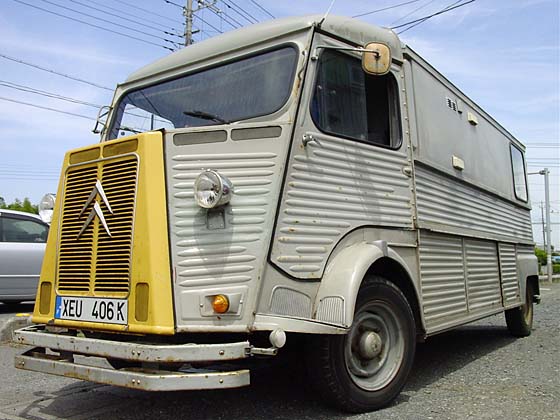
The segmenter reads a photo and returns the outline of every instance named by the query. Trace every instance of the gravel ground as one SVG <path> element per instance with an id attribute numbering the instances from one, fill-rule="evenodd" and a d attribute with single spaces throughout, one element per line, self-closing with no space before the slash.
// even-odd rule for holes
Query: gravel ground
<path id="1" fill-rule="evenodd" d="M 419 419 L 560 419 L 560 284 L 542 285 L 543 303 L 535 307 L 535 329 L 529 338 L 515 339 L 508 334 L 502 314 L 435 337 L 419 345 L 415 364 L 407 386 L 391 406 L 376 412 L 358 415 L 347 415 L 325 407 L 307 386 L 297 363 L 284 364 L 278 359 L 278 365 L 261 371 L 255 376 L 251 387 L 238 390 L 191 392 L 149 393 L 93 384 L 17 370 L 13 368 L 13 355 L 22 350 L 15 345 L 0 347 L 0 418 L 21 419 L 205 419 Z"/>

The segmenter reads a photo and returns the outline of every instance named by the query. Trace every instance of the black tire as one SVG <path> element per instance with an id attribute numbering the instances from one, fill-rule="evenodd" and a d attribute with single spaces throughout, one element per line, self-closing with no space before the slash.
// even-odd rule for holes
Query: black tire
<path id="1" fill-rule="evenodd" d="M 404 386 L 413 364 L 416 345 L 416 334 L 413 312 L 404 294 L 392 283 L 380 277 L 375 277 L 367 280 L 362 286 L 357 298 L 354 321 L 347 335 L 328 335 L 311 337 L 306 350 L 307 366 L 310 383 L 319 393 L 325 402 L 345 411 L 353 413 L 372 411 L 386 406 L 398 395 Z"/>
<path id="2" fill-rule="evenodd" d="M 525 337 L 531 334 L 533 323 L 533 288 L 531 282 L 527 282 L 526 287 L 526 303 L 520 307 L 515 308 L 505 311 L 506 324 L 510 333 L 511 334 L 516 337 Z"/>

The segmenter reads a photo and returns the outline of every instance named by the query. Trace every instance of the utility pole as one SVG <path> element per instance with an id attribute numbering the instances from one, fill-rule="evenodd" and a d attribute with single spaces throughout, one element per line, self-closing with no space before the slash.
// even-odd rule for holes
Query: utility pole
<path id="1" fill-rule="evenodd" d="M 185 39 L 184 45 L 187 46 L 192 45 L 193 41 L 193 34 L 200 32 L 197 30 L 193 30 L 193 25 L 195 13 L 196 13 L 203 9 L 207 8 L 211 10 L 217 14 L 221 14 L 223 12 L 216 6 L 217 0 L 196 0 L 197 4 L 197 8 L 193 8 L 193 0 L 187 0 L 186 5 L 183 9 L 183 15 L 185 16 L 186 22 L 185 31 L 184 35 Z"/>
<path id="2" fill-rule="evenodd" d="M 552 269 L 551 246 L 551 225 L 550 216 L 551 212 L 550 205 L 549 182 L 549 174 L 550 172 L 548 168 L 544 168 L 544 169 L 538 172 L 527 173 L 527 175 L 543 175 L 545 182 L 545 210 L 546 218 L 542 215 L 542 211 L 543 207 L 541 201 L 541 212 L 543 227 L 543 240 L 544 242 L 543 247 L 545 250 L 547 257 L 547 280 L 552 283 Z M 546 228 L 543 224 L 546 219 Z"/>
<path id="3" fill-rule="evenodd" d="M 548 168 L 544 168 L 543 170 L 538 173 L 545 176 L 545 193 L 546 215 L 546 234 L 547 244 L 546 248 L 547 256 L 547 273 L 548 281 L 552 283 L 552 270 L 551 247 L 551 238 L 550 205 L 549 182 L 549 172 L 550 172 Z"/>
<path id="4" fill-rule="evenodd" d="M 183 13 L 186 19 L 185 35 L 185 46 L 188 46 L 192 44 L 193 26 L 193 21 L 194 15 L 193 8 L 193 4 L 192 0 L 187 0 L 186 6 L 183 10 Z"/>
<path id="5" fill-rule="evenodd" d="M 544 211 L 544 205 L 542 201 L 540 202 L 541 214 L 542 233 L 543 237 L 543 251 L 546 251 L 546 243 L 547 245 L 546 238 L 545 224 Z"/>

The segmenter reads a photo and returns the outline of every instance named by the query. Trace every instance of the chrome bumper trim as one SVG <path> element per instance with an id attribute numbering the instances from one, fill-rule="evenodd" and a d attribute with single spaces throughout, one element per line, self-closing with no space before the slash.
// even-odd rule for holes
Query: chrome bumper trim
<path id="1" fill-rule="evenodd" d="M 54 358 L 48 355 L 35 354 L 33 350 L 15 357 L 16 368 L 95 382 L 99 383 L 149 391 L 201 390 L 242 387 L 250 384 L 250 375 L 249 370 L 244 370 L 221 372 L 187 373 L 156 370 L 147 371 L 121 369 L 117 370 L 101 367 L 77 364 L 68 360 Z"/>
<path id="2" fill-rule="evenodd" d="M 242 359 L 251 356 L 252 348 L 248 341 L 218 344 L 180 344 L 176 345 L 156 344 L 143 344 L 73 336 L 62 334 L 47 332 L 44 325 L 35 325 L 14 331 L 14 341 L 19 344 L 35 346 L 61 351 L 142 362 L 199 362 L 222 361 Z"/>

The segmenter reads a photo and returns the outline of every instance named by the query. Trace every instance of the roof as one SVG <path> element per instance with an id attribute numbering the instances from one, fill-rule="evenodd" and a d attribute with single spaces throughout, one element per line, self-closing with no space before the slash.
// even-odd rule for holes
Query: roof
<path id="1" fill-rule="evenodd" d="M 38 215 L 31 213 L 19 211 L 4 209 L 0 209 L 0 214 L 12 214 L 21 216 L 25 216 L 37 219 L 40 221 L 42 221 L 42 219 Z"/>
<path id="2" fill-rule="evenodd" d="M 137 81 L 184 65 L 217 56 L 233 50 L 262 42 L 295 32 L 306 30 L 318 25 L 324 15 L 308 15 L 310 16 L 293 17 L 271 20 L 241 28 L 206 40 L 175 52 L 143 67 L 129 76 L 125 83 Z M 377 41 L 384 42 L 391 48 L 393 56 L 397 59 L 402 60 L 401 44 L 398 37 L 391 29 L 375 26 L 353 18 L 332 15 L 327 17 L 321 24 L 321 29 L 359 45 L 364 45 L 368 42 Z"/>

